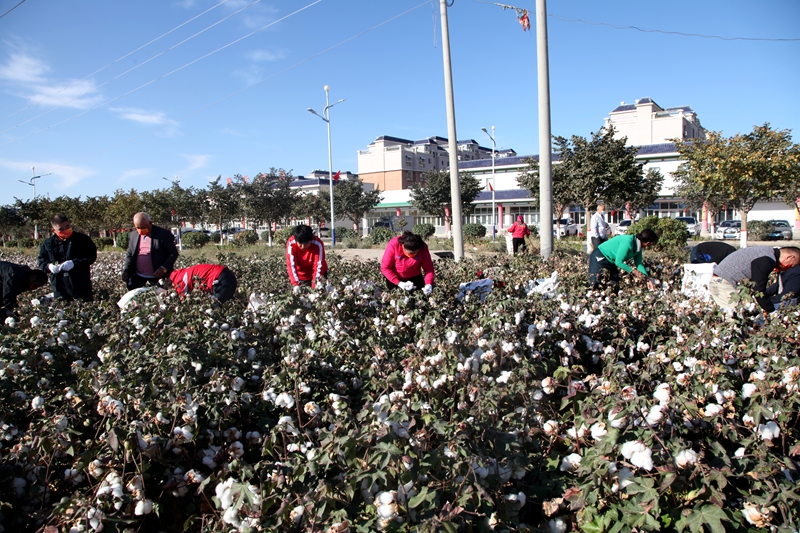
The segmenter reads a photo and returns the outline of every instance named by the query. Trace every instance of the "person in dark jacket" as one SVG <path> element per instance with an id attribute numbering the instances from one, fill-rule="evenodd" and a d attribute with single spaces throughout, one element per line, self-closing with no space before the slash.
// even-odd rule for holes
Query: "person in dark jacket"
<path id="1" fill-rule="evenodd" d="M 17 305 L 17 296 L 24 292 L 37 289 L 47 284 L 47 275 L 41 270 L 35 270 L 24 265 L 20 265 L 4 261 L 0 261 L 0 286 L 2 289 L 2 306 L 0 309 L 0 314 L 4 317 L 13 315 L 13 310 Z"/>
<path id="2" fill-rule="evenodd" d="M 800 266 L 796 266 L 781 272 L 778 277 L 778 281 L 770 286 L 765 290 L 765 295 L 769 297 L 776 310 L 782 305 L 795 304 L 800 296 Z"/>
<path id="3" fill-rule="evenodd" d="M 696 264 L 709 263 L 720 263 L 729 255 L 736 251 L 736 248 L 731 245 L 724 242 L 716 241 L 708 241 L 699 244 L 692 248 L 690 256 L 690 263 Z"/>
<path id="4" fill-rule="evenodd" d="M 39 268 L 45 272 L 50 272 L 51 285 L 55 298 L 70 301 L 77 299 L 84 301 L 92 301 L 93 297 L 90 266 L 96 261 L 97 255 L 96 246 L 90 237 L 82 233 L 73 231 L 70 220 L 63 214 L 55 214 L 50 221 L 54 234 L 43 241 L 39 251 L 38 262 Z"/>
<path id="5" fill-rule="evenodd" d="M 169 275 L 178 256 L 178 252 L 172 233 L 166 229 L 153 225 L 147 213 L 141 212 L 134 215 L 133 221 L 135 230 L 130 233 L 122 276 L 130 290 L 142 287 L 147 283 L 154 284 L 157 280 Z"/>

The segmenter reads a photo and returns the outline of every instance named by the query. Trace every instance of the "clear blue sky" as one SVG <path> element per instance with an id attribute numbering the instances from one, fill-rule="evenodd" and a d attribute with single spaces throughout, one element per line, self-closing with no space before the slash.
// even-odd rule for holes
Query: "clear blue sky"
<path id="1" fill-rule="evenodd" d="M 221 0 L 139 0 L 132 2 L 89 0 L 0 0 L 0 115 L 0 205 L 31 196 L 33 189 L 17 180 L 51 172 L 37 181 L 37 194 L 80 196 L 110 194 L 117 188 L 155 189 L 170 185 L 161 177 L 178 178 L 183 186 L 203 186 L 218 176 L 251 175 L 277 166 L 301 175 L 328 166 L 325 122 L 305 111 L 309 106 L 321 112 L 325 104 L 324 84 L 331 87 L 331 100 L 348 99 L 332 109 L 333 169 L 357 172 L 357 152 L 382 134 L 414 139 L 447 134 L 438 0 L 263 0 L 222 21 L 254 0 L 230 0 L 189 22 Z M 648 29 L 729 37 L 800 39 L 800 2 L 793 0 L 653 0 L 643 1 L 549 0 L 548 11 L 553 135 L 588 135 L 602 126 L 604 117 L 621 102 L 648 96 L 664 107 L 691 105 L 705 127 L 731 135 L 764 123 L 793 130 L 795 143 L 800 141 L 800 42 L 725 40 L 636 31 L 563 20 L 575 19 Z M 458 137 L 492 145 L 480 128 L 496 126 L 497 147 L 514 149 L 520 154 L 538 154 L 535 32 L 523 32 L 513 12 L 479 0 L 455 0 L 449 15 Z M 515 5 L 535 11 L 535 0 L 517 0 Z"/>

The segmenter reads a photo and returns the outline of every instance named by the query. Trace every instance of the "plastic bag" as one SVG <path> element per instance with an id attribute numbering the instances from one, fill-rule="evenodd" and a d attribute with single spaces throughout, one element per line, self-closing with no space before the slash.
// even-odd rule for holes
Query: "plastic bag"
<path id="1" fill-rule="evenodd" d="M 551 297 L 555 296 L 557 294 L 557 290 L 559 283 L 559 275 L 555 270 L 549 277 L 530 281 L 525 285 L 525 290 L 527 295 L 536 294 L 540 294 L 544 296 Z"/>
<path id="2" fill-rule="evenodd" d="M 466 283 L 461 283 L 459 286 L 459 293 L 456 299 L 460 302 L 463 298 L 469 294 L 478 296 L 482 303 L 488 295 L 492 293 L 492 289 L 494 282 L 492 278 L 488 278 Z"/>
<path id="3" fill-rule="evenodd" d="M 117 304 L 123 312 L 131 309 L 137 305 L 140 298 L 145 294 L 152 291 L 158 296 L 166 292 L 164 289 L 153 287 L 143 287 L 131 290 L 124 294 Z"/>
<path id="4" fill-rule="evenodd" d="M 716 263 L 703 263 L 699 264 L 683 264 L 684 273 L 682 281 L 681 291 L 685 296 L 701 298 L 704 300 L 709 301 L 711 297 L 708 287 L 713 277 L 713 273 Z"/>

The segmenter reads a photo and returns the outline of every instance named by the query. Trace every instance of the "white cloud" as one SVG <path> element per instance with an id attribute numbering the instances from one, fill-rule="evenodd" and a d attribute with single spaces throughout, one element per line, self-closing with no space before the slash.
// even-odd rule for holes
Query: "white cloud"
<path id="1" fill-rule="evenodd" d="M 83 180 L 94 175 L 94 171 L 87 168 L 63 165 L 57 162 L 38 161 L 34 163 L 30 161 L 17 161 L 0 158 L 0 166 L 20 174 L 18 179 L 27 180 L 31 177 L 31 168 L 35 166 L 39 169 L 35 173 L 43 177 L 36 180 L 36 191 L 38 196 L 54 190 L 56 195 L 68 193 L 72 196 L 77 196 L 81 193 L 67 190 Z M 33 191 L 26 191 L 24 198 L 28 197 L 27 193 Z"/>
<path id="2" fill-rule="evenodd" d="M 124 172 L 117 181 L 117 183 L 121 183 L 133 178 L 141 176 L 151 176 L 154 172 L 150 169 L 131 169 Z"/>
<path id="3" fill-rule="evenodd" d="M 40 83 L 45 82 L 45 74 L 50 70 L 49 66 L 40 60 L 22 53 L 12 52 L 4 63 L 0 65 L 0 79 L 7 81 L 27 84 Z"/>
<path id="4" fill-rule="evenodd" d="M 211 158 L 211 156 L 207 154 L 180 154 L 187 162 L 189 166 L 177 172 L 178 176 L 185 174 L 195 170 L 203 168 L 207 165 Z"/>
<path id="5" fill-rule="evenodd" d="M 117 112 L 121 118 L 134 121 L 146 125 L 161 125 L 167 122 L 163 112 L 155 112 L 134 108 L 111 108 L 111 111 Z"/>
<path id="6" fill-rule="evenodd" d="M 268 62 L 279 61 L 286 58 L 288 54 L 288 50 L 284 49 L 274 49 L 270 50 L 264 49 L 257 49 L 246 53 L 246 57 L 251 60 L 257 62 Z"/>
<path id="7" fill-rule="evenodd" d="M 242 137 L 243 135 L 240 131 L 225 127 L 219 133 L 224 135 L 228 135 L 238 137 Z"/>
<path id="8" fill-rule="evenodd" d="M 261 80 L 261 71 L 259 67 L 255 65 L 251 65 L 242 69 L 235 70 L 233 73 L 234 77 L 241 79 L 248 85 L 254 84 Z"/>

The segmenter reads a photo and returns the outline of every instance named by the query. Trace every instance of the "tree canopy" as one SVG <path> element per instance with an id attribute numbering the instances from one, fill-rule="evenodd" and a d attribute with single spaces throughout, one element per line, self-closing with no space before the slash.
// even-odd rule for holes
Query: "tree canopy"
<path id="1" fill-rule="evenodd" d="M 334 187 L 333 192 L 335 214 L 343 215 L 353 222 L 354 229 L 357 229 L 358 224 L 365 215 L 381 202 L 381 192 L 378 188 L 368 191 L 364 190 L 362 179 L 349 179 L 339 181 Z"/>
<path id="2" fill-rule="evenodd" d="M 410 203 L 422 213 L 447 219 L 449 221 L 451 217 L 446 214 L 446 209 L 452 214 L 452 206 L 450 176 L 448 171 L 432 170 L 426 173 L 421 183 L 412 186 Z M 479 180 L 470 173 L 460 171 L 459 176 L 462 215 L 469 215 L 474 209 L 474 200 L 483 188 Z"/>

